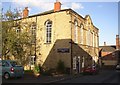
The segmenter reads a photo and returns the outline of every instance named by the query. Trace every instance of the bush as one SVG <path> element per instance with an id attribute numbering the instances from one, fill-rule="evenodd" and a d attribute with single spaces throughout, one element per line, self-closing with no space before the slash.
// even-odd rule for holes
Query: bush
<path id="1" fill-rule="evenodd" d="M 56 69 L 58 73 L 65 73 L 65 66 L 63 61 L 59 60 L 58 64 L 57 65 Z"/>
<path id="2" fill-rule="evenodd" d="M 25 72 L 24 70 L 25 74 L 29 74 L 32 75 L 33 74 L 33 70 L 25 70 Z"/>
<path id="3" fill-rule="evenodd" d="M 35 74 L 36 73 L 40 73 L 40 69 L 39 65 L 35 65 L 33 70 Z"/>

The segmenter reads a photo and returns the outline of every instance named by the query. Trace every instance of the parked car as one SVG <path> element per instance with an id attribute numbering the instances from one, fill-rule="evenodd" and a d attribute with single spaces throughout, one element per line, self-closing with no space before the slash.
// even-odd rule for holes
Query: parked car
<path id="1" fill-rule="evenodd" d="M 120 72 L 120 64 L 117 64 L 116 67 L 116 71 L 119 72 Z"/>
<path id="2" fill-rule="evenodd" d="M 8 79 L 12 77 L 23 77 L 24 73 L 24 69 L 23 66 L 22 66 L 16 63 L 18 62 L 11 60 L 2 60 L 2 76 L 6 79 Z"/>
<path id="3" fill-rule="evenodd" d="M 100 71 L 99 70 L 96 66 L 89 66 L 85 68 L 83 68 L 83 71 L 82 69 L 83 74 L 96 74 Z"/>

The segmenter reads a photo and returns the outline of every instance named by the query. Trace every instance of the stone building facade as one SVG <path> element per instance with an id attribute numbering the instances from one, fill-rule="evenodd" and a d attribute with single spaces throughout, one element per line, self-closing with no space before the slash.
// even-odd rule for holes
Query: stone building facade
<path id="1" fill-rule="evenodd" d="M 47 11 L 42 13 L 30 16 L 26 16 L 29 14 L 25 12 L 29 12 L 27 8 L 24 9 L 25 13 L 22 19 L 21 19 L 17 21 L 21 21 L 21 23 L 27 22 L 30 23 L 35 23 L 30 27 L 32 28 L 28 28 L 24 27 L 24 29 L 33 30 L 34 34 L 35 34 L 32 45 L 31 50 L 32 53 L 30 53 L 31 60 L 44 67 L 49 68 L 54 68 L 56 67 L 59 60 L 62 60 L 67 68 L 69 68 L 71 73 L 80 73 L 84 67 L 90 66 L 98 62 L 98 56 L 99 47 L 98 49 L 99 43 L 99 33 L 98 35 L 99 29 L 95 27 L 89 15 L 87 15 L 84 17 L 83 17 L 73 10 L 71 9 L 61 9 L 61 3 L 57 1 L 54 5 L 54 10 Z"/>

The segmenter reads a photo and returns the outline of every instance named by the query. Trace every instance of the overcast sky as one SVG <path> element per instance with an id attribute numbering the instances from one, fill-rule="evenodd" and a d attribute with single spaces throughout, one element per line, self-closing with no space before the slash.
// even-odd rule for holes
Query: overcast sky
<path id="1" fill-rule="evenodd" d="M 70 8 L 72 9 L 84 17 L 84 16 L 89 14 L 91 17 L 94 25 L 99 28 L 99 45 L 103 45 L 103 44 L 105 41 L 107 45 L 113 45 L 117 44 L 115 42 L 116 34 L 118 34 L 118 0 L 84 0 L 84 3 L 83 0 L 59 0 L 62 4 L 62 9 Z M 25 9 L 23 8 L 25 7 L 29 7 L 29 15 L 31 15 L 39 13 L 50 10 L 54 8 L 54 2 L 57 0 L 2 0 L 2 7 L 4 11 L 2 12 L 4 12 L 10 8 L 11 8 L 12 11 L 13 9 L 17 8 L 21 10 Z"/>

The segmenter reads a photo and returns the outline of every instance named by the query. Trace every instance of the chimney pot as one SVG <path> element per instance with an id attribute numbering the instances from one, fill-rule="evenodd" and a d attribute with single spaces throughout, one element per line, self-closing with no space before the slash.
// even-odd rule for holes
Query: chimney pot
<path id="1" fill-rule="evenodd" d="M 56 1 L 54 4 L 54 12 L 62 10 L 61 9 L 61 3 L 57 0 Z"/>
<path id="2" fill-rule="evenodd" d="M 104 42 L 104 46 L 106 46 L 106 42 Z"/>
<path id="3" fill-rule="evenodd" d="M 24 11 L 23 9 L 23 18 L 27 17 L 29 13 L 28 7 L 25 7 Z"/>
<path id="4" fill-rule="evenodd" d="M 118 51 L 119 47 L 119 35 L 116 35 L 116 48 Z"/>

